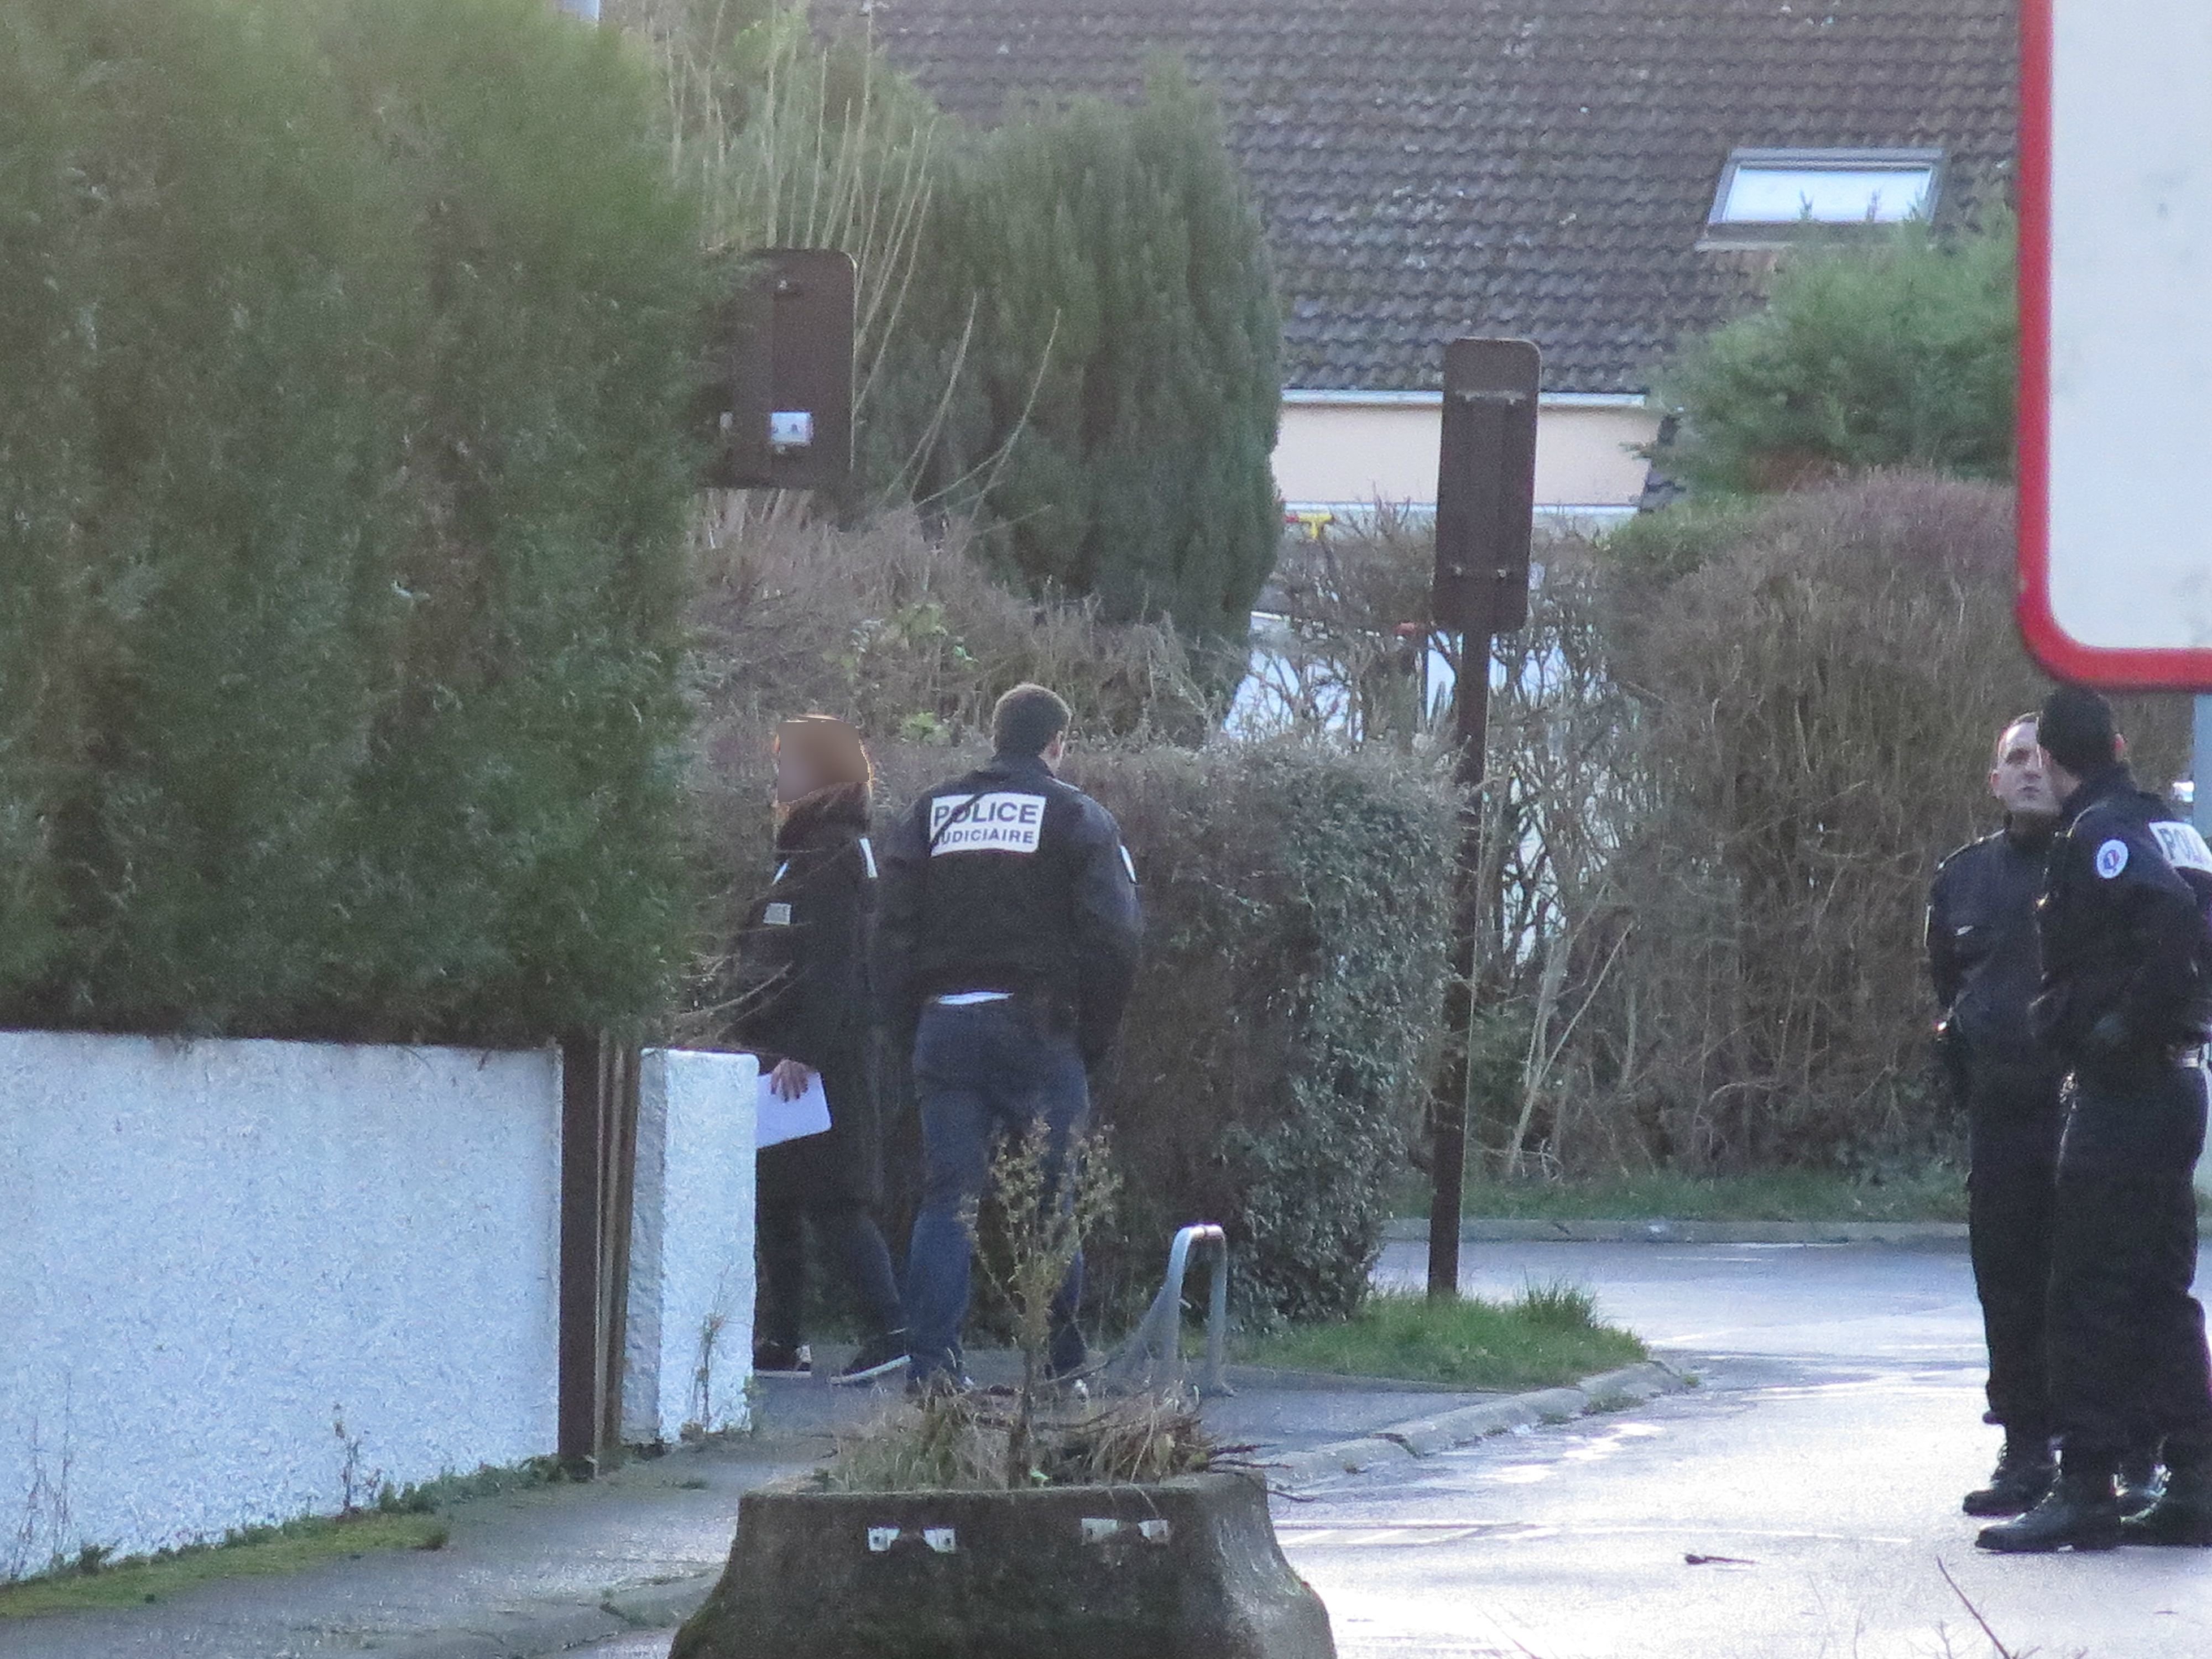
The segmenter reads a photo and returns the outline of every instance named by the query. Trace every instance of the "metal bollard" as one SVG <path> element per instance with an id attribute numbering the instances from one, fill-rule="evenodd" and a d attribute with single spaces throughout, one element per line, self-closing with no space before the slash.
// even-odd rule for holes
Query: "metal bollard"
<path id="1" fill-rule="evenodd" d="M 1221 1397 L 1234 1394 L 1224 1376 L 1229 1261 L 1224 1229 L 1213 1224 L 1197 1224 L 1180 1229 L 1172 1242 L 1165 1280 L 1137 1328 L 1105 1370 L 1110 1382 L 1136 1386 L 1183 1380 L 1185 1370 L 1180 1349 L 1182 1289 L 1192 1250 L 1200 1246 L 1212 1246 L 1213 1259 L 1207 1322 L 1206 1363 L 1197 1387 L 1200 1397 Z"/>

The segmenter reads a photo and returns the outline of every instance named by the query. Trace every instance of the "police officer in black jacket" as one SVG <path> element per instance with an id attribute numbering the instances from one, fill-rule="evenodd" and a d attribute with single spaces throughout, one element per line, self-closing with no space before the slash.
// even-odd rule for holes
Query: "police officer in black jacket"
<path id="1" fill-rule="evenodd" d="M 1931 888 L 1925 940 L 1936 996 L 1943 1017 L 1937 1031 L 1946 1066 L 1966 1108 L 1969 1127 L 1970 1249 L 1990 1359 L 1987 1419 L 2005 1428 L 2004 1447 L 1990 1484 L 1966 1496 L 1963 1507 L 1971 1515 L 1994 1516 L 2024 1513 L 2043 1498 L 2055 1471 L 2045 1361 L 2045 1311 L 2050 1274 L 2051 1231 L 2062 1116 L 2063 1066 L 2030 1033 L 2027 1010 L 2040 985 L 2035 907 L 2057 820 L 2057 803 L 2044 772 L 2037 739 L 2037 716 L 2029 713 L 2000 733 L 1989 784 L 2007 812 L 2003 830 L 1964 847 L 1942 861 Z"/>
<path id="2" fill-rule="evenodd" d="M 2050 1385 L 2061 1451 L 2058 1480 L 2035 1510 L 1981 1533 L 1982 1547 L 2014 1553 L 2108 1548 L 2122 1541 L 2212 1544 L 2212 1375 L 2201 1307 L 2191 1293 L 2198 1249 L 2193 1175 L 2207 1127 L 2202 1047 L 2212 1025 L 2205 907 L 2212 898 L 2212 850 L 2160 799 L 2135 786 L 2107 704 L 2090 691 L 2065 687 L 2046 700 L 2038 726 L 2046 771 L 2061 800 L 2062 829 L 2051 848 L 2039 912 L 2044 987 L 2031 1011 L 2036 1034 L 2069 1066 L 2068 1115 L 2059 1158 L 2050 1308 Z M 2129 1443 L 2160 1436 L 2170 1474 L 2166 1492 L 2145 1515 L 2123 1522 L 2114 1488 L 2114 1473 Z"/>
<path id="3" fill-rule="evenodd" d="M 762 1149 L 757 1161 L 757 1220 L 762 1279 L 753 1366 L 765 1377 L 810 1372 L 801 1322 L 805 1293 L 805 1225 L 811 1220 L 826 1255 L 842 1270 L 869 1325 L 860 1351 L 831 1382 L 854 1384 L 901 1370 L 908 1361 L 902 1309 L 890 1258 L 873 1212 L 881 1194 L 881 1151 L 873 1063 L 874 1010 L 867 953 L 878 871 L 870 839 L 872 769 L 857 732 L 832 716 L 810 715 L 782 723 L 776 734 L 776 823 L 774 878 L 751 910 L 739 955 L 746 977 L 737 1033 L 770 1065 L 769 1085 L 785 1099 L 799 1099 L 818 1073 L 831 1117 L 830 1130 Z"/>
<path id="4" fill-rule="evenodd" d="M 1042 686 L 1024 684 L 1006 694 L 994 710 L 994 756 L 985 768 L 925 793 L 886 843 L 878 957 L 894 1040 L 910 1040 L 924 1139 L 925 1187 L 911 1241 L 906 1290 L 916 1389 L 960 1384 L 960 1331 L 969 1304 L 972 1248 L 964 1213 L 983 1191 L 994 1138 L 1048 1126 L 1048 1178 L 1066 1189 L 1067 1150 L 1088 1115 L 1089 1078 L 1114 1043 L 1133 982 L 1140 929 L 1133 869 L 1110 813 L 1056 776 L 1070 716 L 1066 702 Z M 1083 1278 L 1079 1253 L 1054 1303 L 1050 1370 L 1063 1376 L 1083 1364 L 1086 1350 L 1075 1319 Z"/>

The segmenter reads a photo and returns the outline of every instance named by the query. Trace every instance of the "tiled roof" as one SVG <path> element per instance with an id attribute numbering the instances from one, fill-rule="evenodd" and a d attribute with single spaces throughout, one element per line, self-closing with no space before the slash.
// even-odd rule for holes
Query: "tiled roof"
<path id="1" fill-rule="evenodd" d="M 1413 390 L 1437 386 L 1443 339 L 1464 332 L 1526 334 L 1544 348 L 1547 390 L 1591 392 L 1642 391 L 1656 363 L 1686 335 L 1714 326 L 1749 303 L 1754 277 L 1743 256 L 1697 251 L 1720 170 L 1734 147 L 1942 148 L 1949 158 L 1941 216 L 2007 191 L 2015 112 L 2015 0 L 817 0 L 817 17 L 867 28 L 950 111 L 988 123 L 1021 94 L 1131 96 L 1153 52 L 1176 53 L 1222 100 L 1232 143 L 1267 222 L 1286 311 L 1285 384 L 1315 390 Z"/>

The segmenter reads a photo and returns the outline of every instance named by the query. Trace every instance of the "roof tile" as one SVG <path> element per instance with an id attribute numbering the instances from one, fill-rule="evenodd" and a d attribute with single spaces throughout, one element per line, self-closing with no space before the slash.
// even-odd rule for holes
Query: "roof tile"
<path id="1" fill-rule="evenodd" d="M 1577 392 L 1641 391 L 1667 348 L 1740 312 L 1754 293 L 1753 264 L 1696 250 L 1722 166 L 1732 147 L 1942 147 L 1950 166 L 1941 214 L 1954 218 L 2007 188 L 2015 116 L 2014 0 L 817 0 L 817 15 L 866 21 L 895 60 L 957 115 L 989 123 L 1019 94 L 1134 96 L 1152 52 L 1177 52 L 1222 100 L 1231 142 L 1265 218 L 1286 305 L 1285 379 L 1304 389 L 1433 389 L 1445 336 L 1466 329 L 1525 331 L 1545 348 L 1547 386 Z"/>

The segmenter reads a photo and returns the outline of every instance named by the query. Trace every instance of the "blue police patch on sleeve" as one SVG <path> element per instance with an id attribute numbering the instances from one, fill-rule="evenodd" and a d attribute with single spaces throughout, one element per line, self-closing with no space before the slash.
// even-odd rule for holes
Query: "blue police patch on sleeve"
<path id="1" fill-rule="evenodd" d="M 2124 841 L 2114 837 L 2102 843 L 2097 850 L 2094 861 L 2097 873 L 2102 879 L 2110 880 L 2117 878 L 2126 870 L 2130 859 L 2130 850 Z"/>

